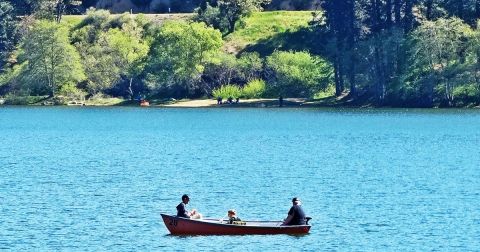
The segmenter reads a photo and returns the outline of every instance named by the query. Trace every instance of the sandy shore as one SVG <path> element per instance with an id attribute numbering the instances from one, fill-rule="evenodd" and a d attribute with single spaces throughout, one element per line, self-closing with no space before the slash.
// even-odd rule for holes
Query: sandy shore
<path id="1" fill-rule="evenodd" d="M 255 99 L 241 100 L 237 105 L 236 103 L 232 104 L 227 104 L 225 103 L 221 105 L 217 105 L 217 101 L 213 99 L 203 99 L 199 100 L 194 100 L 178 101 L 172 104 L 160 105 L 158 106 L 167 107 L 190 108 L 213 107 L 273 107 L 278 107 L 279 103 L 278 99 Z M 305 99 L 297 98 L 289 98 L 284 100 L 284 106 L 301 106 L 305 103 Z"/>

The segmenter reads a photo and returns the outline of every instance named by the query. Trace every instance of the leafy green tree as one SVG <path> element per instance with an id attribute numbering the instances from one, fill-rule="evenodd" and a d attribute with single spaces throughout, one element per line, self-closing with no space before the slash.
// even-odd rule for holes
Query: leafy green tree
<path id="1" fill-rule="evenodd" d="M 76 44 L 81 56 L 82 62 L 83 63 L 86 75 L 86 85 L 85 87 L 89 94 L 94 95 L 105 91 L 112 88 L 119 79 L 120 73 L 120 68 L 115 63 L 114 55 L 108 46 L 104 38 L 97 42 L 99 43 L 91 44 L 86 43 Z"/>
<path id="2" fill-rule="evenodd" d="M 22 53 L 19 58 L 21 62 L 29 62 L 24 72 L 20 73 L 24 84 L 33 83 L 45 88 L 48 92 L 50 96 L 55 96 L 57 90 L 66 83 L 77 83 L 85 79 L 84 71 L 80 61 L 80 57 L 75 48 L 70 43 L 67 29 L 60 25 L 46 21 L 40 21 L 30 30 L 21 46 Z"/>
<path id="3" fill-rule="evenodd" d="M 311 55 L 307 52 L 289 52 L 275 51 L 272 55 L 267 57 L 267 63 L 266 63 L 269 74 L 269 78 L 268 83 L 272 89 L 276 91 L 280 95 L 287 97 L 310 97 L 314 93 L 319 90 L 325 89 L 330 83 L 333 68 L 329 63 L 322 59 Z"/>
<path id="4" fill-rule="evenodd" d="M 254 11 L 261 11 L 265 5 L 271 2 L 271 0 L 213 0 L 207 2 L 205 6 L 200 7 L 197 11 L 199 17 L 198 18 L 199 21 L 203 21 L 210 25 L 214 26 L 216 28 L 221 30 L 224 35 L 227 35 L 234 32 L 236 23 L 243 17 L 248 15 Z"/>
<path id="5" fill-rule="evenodd" d="M 87 16 L 72 32 L 72 40 L 81 54 L 84 65 L 86 69 L 87 78 L 86 87 L 90 94 L 95 94 L 103 92 L 109 92 L 114 95 L 127 95 L 133 98 L 135 93 L 144 86 L 139 81 L 138 76 L 142 73 L 151 38 L 147 34 L 146 30 L 150 26 L 150 22 L 142 15 L 133 16 L 129 14 L 124 14 L 113 17 L 108 11 L 98 10 L 88 10 Z"/>
<path id="6" fill-rule="evenodd" d="M 150 52 L 148 63 L 146 70 L 148 76 L 147 80 L 151 89 L 158 90 L 169 90 L 173 91 L 175 96 L 181 96 L 198 91 L 198 85 L 206 64 L 219 50 L 223 42 L 219 31 L 208 27 L 203 23 L 168 22 L 161 26 L 155 36 Z"/>
<path id="7" fill-rule="evenodd" d="M 469 26 L 464 23 L 459 18 L 441 19 L 434 21 L 426 21 L 412 33 L 412 38 L 414 43 L 411 56 L 413 62 L 414 72 L 418 75 L 412 76 L 414 84 L 421 84 L 421 88 L 426 91 L 426 104 L 433 104 L 434 94 L 435 89 L 442 90 L 444 95 L 442 100 L 446 100 L 449 105 L 453 105 L 454 99 L 454 91 L 456 84 L 455 79 L 459 72 L 464 71 L 465 57 L 465 52 L 468 46 L 468 40 L 472 35 L 472 31 Z"/>
<path id="8" fill-rule="evenodd" d="M 0 3 L 0 70 L 4 66 L 10 53 L 10 52 L 14 50 L 17 39 L 17 22 L 15 18 L 14 8 L 11 4 L 7 2 L 2 0 Z"/>
<path id="9" fill-rule="evenodd" d="M 106 37 L 107 44 L 114 54 L 115 64 L 120 70 L 122 74 L 128 81 L 127 92 L 133 100 L 134 95 L 133 84 L 133 80 L 143 72 L 145 59 L 148 53 L 149 48 L 148 44 L 143 41 L 140 34 L 135 34 L 135 30 L 132 26 L 130 30 L 124 27 L 124 30 L 116 29 L 112 29 L 107 32 Z"/>
<path id="10" fill-rule="evenodd" d="M 258 79 L 260 78 L 263 71 L 264 66 L 263 65 L 263 61 L 258 52 L 247 52 L 247 53 L 243 53 L 241 54 L 239 59 L 238 60 L 238 64 L 244 81 L 247 82 Z"/>

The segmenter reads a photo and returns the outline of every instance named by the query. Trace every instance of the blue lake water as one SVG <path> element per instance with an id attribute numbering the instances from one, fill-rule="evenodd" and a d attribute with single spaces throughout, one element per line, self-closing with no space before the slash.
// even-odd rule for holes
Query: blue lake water
<path id="1" fill-rule="evenodd" d="M 136 108 L 0 107 L 0 249 L 55 251 L 59 250 L 160 251 L 176 250 L 307 251 L 331 250 L 350 251 L 480 251 L 480 110 L 382 110 L 328 109 L 182 109 Z M 285 218 L 294 196 L 302 198 L 304 211 L 313 218 L 311 234 L 303 236 L 170 236 L 161 219 L 160 213 L 175 213 L 175 208 L 184 192 L 191 196 L 190 208 L 195 208 L 211 219 L 223 217 L 229 208 L 235 208 L 242 219 L 277 220 Z"/>

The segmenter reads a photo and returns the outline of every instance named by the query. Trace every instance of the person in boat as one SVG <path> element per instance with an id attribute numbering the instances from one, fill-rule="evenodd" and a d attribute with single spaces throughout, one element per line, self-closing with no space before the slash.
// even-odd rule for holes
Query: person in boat
<path id="1" fill-rule="evenodd" d="M 292 206 L 289 211 L 287 217 L 284 221 L 282 225 L 306 225 L 306 217 L 304 212 L 301 206 L 301 202 L 299 198 L 295 197 L 292 200 Z"/>
<path id="2" fill-rule="evenodd" d="M 228 216 L 229 218 L 228 222 L 229 224 L 233 224 L 236 221 L 241 221 L 241 219 L 236 216 L 236 211 L 235 209 L 231 209 L 229 210 L 228 211 Z"/>
<path id="3" fill-rule="evenodd" d="M 203 216 L 194 209 L 192 211 L 188 211 L 186 208 L 186 206 L 189 202 L 189 196 L 186 194 L 185 193 L 182 197 L 182 202 L 176 207 L 177 209 L 177 217 L 189 218 L 196 219 L 201 219 L 202 217 Z"/>

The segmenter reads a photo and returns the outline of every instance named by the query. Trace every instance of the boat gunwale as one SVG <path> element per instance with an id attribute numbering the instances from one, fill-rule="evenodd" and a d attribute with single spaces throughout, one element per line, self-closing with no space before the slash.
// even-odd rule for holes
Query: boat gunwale
<path id="1" fill-rule="evenodd" d="M 201 219 L 192 219 L 165 214 L 161 214 L 163 220 L 164 215 L 165 217 L 176 218 L 184 221 L 191 222 L 213 225 L 218 226 L 224 226 L 236 228 L 265 228 L 263 229 L 269 228 L 288 229 L 292 229 L 302 227 L 306 227 L 311 228 L 311 225 L 301 225 L 271 226 L 265 226 L 243 225 L 239 225 L 224 223 L 219 223 L 204 221 Z M 244 221 L 247 222 L 258 222 L 262 223 L 262 222 L 266 223 L 270 222 L 281 223 L 281 221 Z M 204 220 L 218 220 L 216 219 L 203 219 Z"/>

